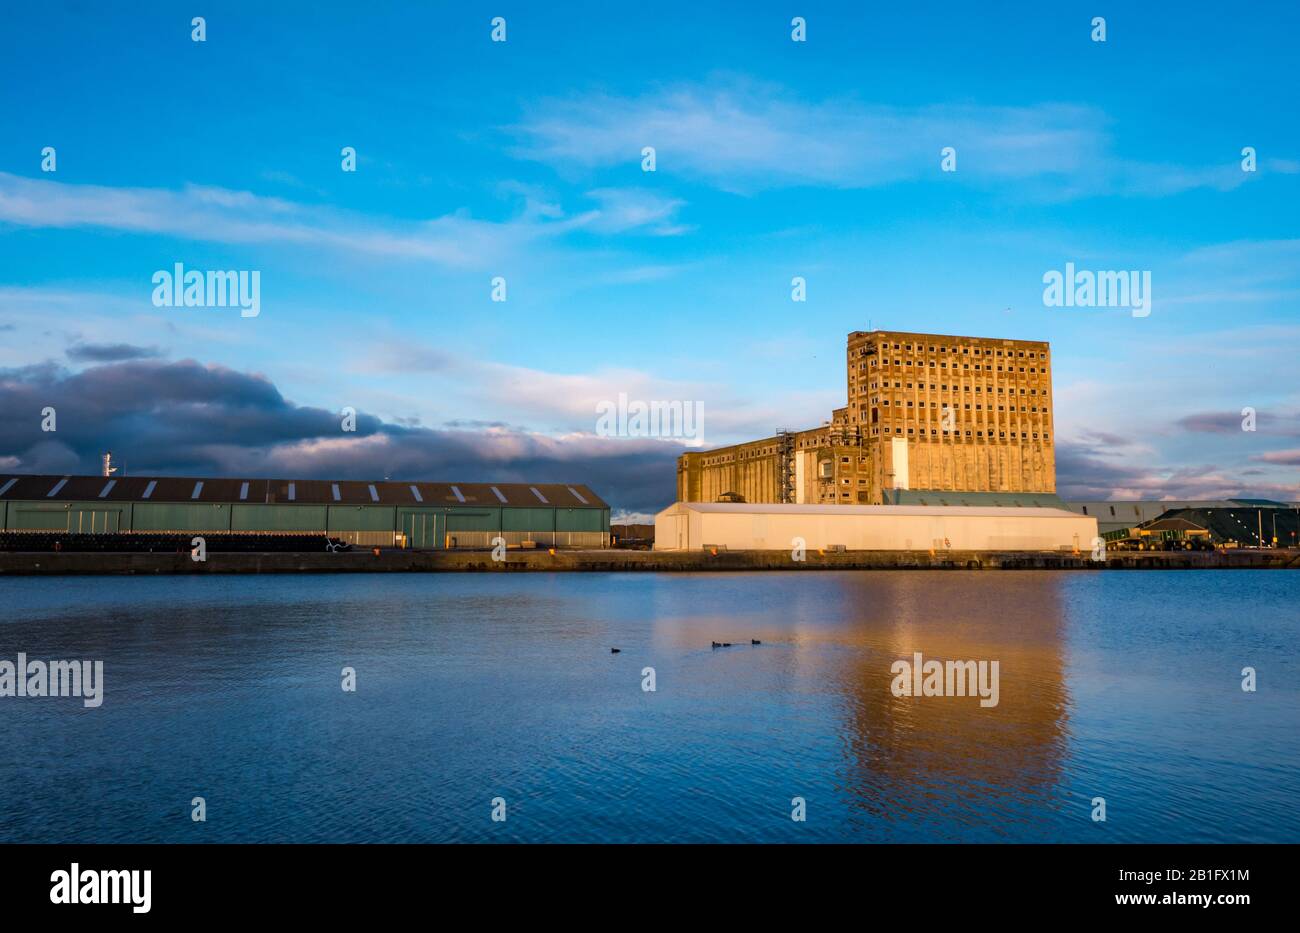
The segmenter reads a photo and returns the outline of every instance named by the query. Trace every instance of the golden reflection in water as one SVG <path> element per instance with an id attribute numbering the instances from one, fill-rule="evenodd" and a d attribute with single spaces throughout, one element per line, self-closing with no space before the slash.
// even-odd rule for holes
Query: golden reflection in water
<path id="1" fill-rule="evenodd" d="M 676 592 L 655 605 L 657 648 L 679 656 L 676 689 L 700 704 L 702 722 L 712 722 L 710 711 L 749 695 L 781 705 L 815 699 L 829 705 L 841 763 L 834 773 L 838 789 L 865 823 L 884 838 L 933 821 L 928 834 L 974 825 L 993 837 L 1053 805 L 1064 770 L 1070 701 L 1065 683 L 1063 578 L 1058 574 L 1031 571 L 981 572 L 864 571 L 813 575 L 817 585 L 774 574 L 757 579 L 721 578 L 709 581 L 711 587 L 730 587 L 734 608 L 725 613 L 690 611 L 692 596 Z M 979 697 L 894 697 L 892 664 L 919 651 L 925 660 L 999 661 L 999 702 L 995 708 L 980 707 Z M 737 649 L 709 652 L 710 639 L 734 639 Z M 764 648 L 750 649 L 750 637 L 762 639 Z"/>
<path id="2" fill-rule="evenodd" d="M 844 744 L 846 791 L 873 817 L 915 820 L 943 812 L 945 818 L 996 826 L 1027 811 L 1027 799 L 1051 794 L 1061 775 L 1069 702 L 1064 680 L 1063 615 L 1059 578 L 1051 574 L 964 574 L 908 573 L 845 576 L 841 591 L 845 603 L 852 607 L 848 638 L 863 650 L 846 655 L 838 671 L 846 705 Z M 999 701 L 997 707 L 981 708 L 978 697 L 895 697 L 891 665 L 898 659 L 912 660 L 915 651 L 928 660 L 999 661 Z"/>

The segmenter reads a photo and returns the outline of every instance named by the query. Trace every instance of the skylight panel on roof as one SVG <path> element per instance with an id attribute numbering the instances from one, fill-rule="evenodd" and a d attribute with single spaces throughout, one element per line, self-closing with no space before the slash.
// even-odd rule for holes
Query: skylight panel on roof
<path id="1" fill-rule="evenodd" d="M 157 485 L 157 480 L 150 480 L 141 496 L 142 499 L 149 499 Z"/>
<path id="2" fill-rule="evenodd" d="M 578 501 L 584 505 L 590 504 L 573 486 L 568 486 L 567 489 Z"/>
<path id="3" fill-rule="evenodd" d="M 423 504 L 423 499 L 419 490 L 415 484 L 411 484 L 409 487 L 412 494 L 416 501 Z"/>
<path id="4" fill-rule="evenodd" d="M 536 486 L 529 486 L 530 489 L 541 503 L 549 505 L 548 501 Z"/>
<path id="5" fill-rule="evenodd" d="M 69 477 L 64 477 L 57 483 L 50 490 L 47 494 L 47 497 L 52 497 L 58 494 L 58 493 L 68 481 Z"/>
<path id="6" fill-rule="evenodd" d="M 502 504 L 507 504 L 507 498 L 503 494 L 495 485 L 494 485 L 490 487 L 491 490 Z"/>
<path id="7" fill-rule="evenodd" d="M 114 487 L 117 481 L 116 479 L 110 479 L 102 489 L 98 496 L 100 498 L 105 498 L 111 491 Z"/>
<path id="8" fill-rule="evenodd" d="M 199 499 L 204 483 L 200 480 L 195 483 L 191 496 L 191 500 Z"/>
<path id="9" fill-rule="evenodd" d="M 454 485 L 450 487 L 453 494 L 459 502 L 463 503 L 466 502 L 466 498 L 458 487 Z"/>

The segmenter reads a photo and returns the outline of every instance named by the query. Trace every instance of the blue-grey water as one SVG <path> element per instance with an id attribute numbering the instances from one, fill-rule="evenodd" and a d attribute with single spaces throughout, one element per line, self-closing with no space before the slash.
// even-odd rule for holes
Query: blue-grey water
<path id="1" fill-rule="evenodd" d="M 1298 841 L 1300 833 L 1300 574 L 1285 572 L 875 572 L 726 574 L 535 574 L 0 578 L 0 658 L 102 659 L 105 684 L 103 706 L 89 710 L 76 698 L 0 697 L 0 840 L 49 842 L 422 841 Z M 972 697 L 895 697 L 890 665 L 916 651 L 926 658 L 999 660 L 1000 703 L 985 709 Z M 341 689 L 343 667 L 356 669 L 356 692 Z M 1241 689 L 1246 666 L 1256 669 L 1257 691 Z M 206 801 L 206 822 L 191 819 L 193 798 Z M 805 800 L 805 821 L 790 819 L 795 797 Z M 505 800 L 505 821 L 492 820 L 494 797 Z M 642 690 L 646 667 L 654 668 L 655 691 Z M 1097 797 L 1105 799 L 1106 821 L 1093 820 Z"/>

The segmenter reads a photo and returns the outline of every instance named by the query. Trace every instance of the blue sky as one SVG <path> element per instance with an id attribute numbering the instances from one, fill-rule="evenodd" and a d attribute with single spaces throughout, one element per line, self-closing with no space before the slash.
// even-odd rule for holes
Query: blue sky
<path id="1" fill-rule="evenodd" d="M 344 4 L 58 4 L 12 11 L 0 40 L 0 384 L 5 387 L 0 470 L 90 470 L 98 447 L 112 446 L 133 470 L 465 479 L 529 477 L 590 482 L 623 510 L 650 512 L 671 499 L 674 441 L 594 437 L 596 402 L 618 397 L 701 401 L 709 445 L 815 425 L 845 403 L 844 339 L 869 326 L 1052 341 L 1061 491 L 1082 497 L 1262 494 L 1295 499 L 1300 456 L 1300 234 L 1300 93 L 1293 74 L 1300 15 L 1295 3 L 1245 5 L 1094 3 L 969 5 L 743 4 L 723 13 L 697 4 Z M 259 270 L 262 313 L 153 307 L 151 275 L 179 261 L 189 268 Z M 1044 308 L 1042 275 L 1070 262 L 1083 269 L 1151 271 L 1153 312 L 1142 319 L 1121 308 Z M 39 432 L 39 408 L 58 401 L 60 431 Z M 364 414 L 356 435 L 336 431 L 343 405 Z M 791 277 L 807 278 L 807 302 L 790 301 Z M 491 277 L 506 277 L 508 301 L 490 301 Z M 207 41 L 191 42 L 191 16 L 207 18 Z M 940 171 L 941 147 L 957 149 L 957 172 Z M 492 17 L 506 17 L 507 42 L 490 42 Z M 340 170 L 341 147 L 356 147 L 357 172 Z M 807 42 L 790 41 L 794 15 L 807 19 Z M 1239 430 L 1244 407 L 1258 410 L 1258 431 Z M 656 172 L 641 171 L 641 147 L 656 147 Z M 57 172 L 40 171 L 44 146 L 56 147 Z M 1258 171 L 1240 170 L 1244 146 L 1257 149 Z M 1093 16 L 1106 17 L 1106 42 L 1091 41 Z"/>

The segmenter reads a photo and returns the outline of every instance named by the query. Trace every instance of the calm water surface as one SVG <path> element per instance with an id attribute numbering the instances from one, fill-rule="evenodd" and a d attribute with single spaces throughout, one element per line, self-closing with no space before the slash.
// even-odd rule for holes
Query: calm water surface
<path id="1" fill-rule="evenodd" d="M 1298 841 L 1300 825 L 1300 574 L 1284 572 L 876 572 L 692 575 L 600 574 L 0 578 L 0 658 L 103 659 L 106 699 L 98 710 L 70 698 L 0 698 L 0 841 L 186 841 Z M 982 710 L 974 698 L 895 698 L 889 665 L 916 652 L 935 658 L 1000 660 L 1000 705 Z M 1258 693 L 1241 691 L 1241 669 L 1258 669 Z M 207 823 L 190 821 L 190 800 L 207 799 Z M 357 669 L 357 692 L 339 689 L 343 666 Z M 489 819 L 495 796 L 508 801 L 504 824 Z M 1091 800 L 1106 798 L 1107 822 L 1091 820 Z M 795 796 L 806 799 L 807 821 L 789 819 Z M 658 690 L 643 692 L 641 671 L 653 666 Z"/>

